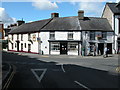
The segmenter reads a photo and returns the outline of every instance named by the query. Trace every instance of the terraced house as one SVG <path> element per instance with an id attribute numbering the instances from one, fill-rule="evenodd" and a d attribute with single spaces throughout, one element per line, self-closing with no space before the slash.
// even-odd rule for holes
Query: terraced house
<path id="1" fill-rule="evenodd" d="M 106 3 L 102 16 L 102 18 L 107 18 L 111 26 L 114 31 L 114 44 L 113 45 L 114 53 L 120 53 L 120 2 L 118 3 Z"/>
<path id="2" fill-rule="evenodd" d="M 11 51 L 26 52 L 31 53 L 44 54 L 59 55 L 63 54 L 70 55 L 81 55 L 81 47 L 84 47 L 85 49 L 85 53 L 87 56 L 88 48 L 90 48 L 90 53 L 93 53 L 92 46 L 95 46 L 96 48 L 96 54 L 103 54 L 103 50 L 105 45 L 106 47 L 106 44 L 109 49 L 109 53 L 113 53 L 113 31 L 111 26 L 106 18 L 92 17 L 84 17 L 84 11 L 80 10 L 78 12 L 78 16 L 64 17 L 59 17 L 59 13 L 53 13 L 51 14 L 51 18 L 43 20 L 41 20 L 29 23 L 25 23 L 19 26 L 17 27 L 19 28 L 14 29 L 9 32 L 9 40 L 8 49 Z"/>

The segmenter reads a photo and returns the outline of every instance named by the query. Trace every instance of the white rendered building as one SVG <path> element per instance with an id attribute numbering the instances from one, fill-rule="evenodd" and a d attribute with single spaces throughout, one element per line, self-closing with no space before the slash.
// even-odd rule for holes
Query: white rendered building
<path id="1" fill-rule="evenodd" d="M 95 45 L 96 49 L 96 54 L 103 54 L 104 45 L 105 46 L 107 45 L 110 50 L 109 53 L 112 53 L 113 51 L 113 31 L 107 19 L 105 18 L 88 17 L 84 17 L 84 11 L 79 11 L 78 14 L 78 16 L 68 17 L 59 17 L 59 14 L 57 13 L 52 13 L 51 15 L 52 17 L 48 19 L 36 21 L 35 22 L 27 23 L 21 25 L 17 28 L 9 32 L 9 45 L 8 49 L 11 51 L 24 52 L 34 53 L 41 54 L 60 55 L 62 54 L 69 55 L 81 55 L 81 46 L 84 46 L 85 48 L 85 55 L 87 55 L 87 51 L 89 45 L 90 48 L 92 53 L 92 45 Z"/>

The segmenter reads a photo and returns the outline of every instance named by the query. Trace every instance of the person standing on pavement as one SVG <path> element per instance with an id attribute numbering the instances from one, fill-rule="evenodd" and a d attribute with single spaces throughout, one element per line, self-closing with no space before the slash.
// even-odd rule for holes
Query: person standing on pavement
<path id="1" fill-rule="evenodd" d="M 96 46 L 94 44 L 93 49 L 94 55 L 92 56 L 96 56 Z"/>
<path id="2" fill-rule="evenodd" d="M 88 46 L 87 51 L 87 56 L 91 55 L 90 54 L 90 46 Z"/>
<path id="3" fill-rule="evenodd" d="M 104 51 L 103 57 L 107 57 L 107 46 L 105 46 Z"/>
<path id="4" fill-rule="evenodd" d="M 82 56 L 84 56 L 85 47 L 84 49 L 83 45 L 81 49 L 82 51 Z"/>

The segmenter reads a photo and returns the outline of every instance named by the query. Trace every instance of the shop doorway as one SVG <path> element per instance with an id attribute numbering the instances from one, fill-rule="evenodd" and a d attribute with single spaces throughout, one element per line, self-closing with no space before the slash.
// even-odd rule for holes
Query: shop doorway
<path id="1" fill-rule="evenodd" d="M 19 51 L 19 41 L 15 41 L 17 42 L 17 51 Z"/>
<path id="2" fill-rule="evenodd" d="M 21 43 L 21 51 L 23 51 L 23 43 Z"/>
<path id="3" fill-rule="evenodd" d="M 67 54 L 67 43 L 60 43 L 60 54 Z"/>
<path id="4" fill-rule="evenodd" d="M 104 43 L 98 43 L 98 53 L 99 55 L 103 55 L 104 51 Z"/>
<path id="5" fill-rule="evenodd" d="M 108 49 L 108 54 L 112 54 L 112 43 L 107 43 L 107 47 L 109 50 Z"/>
<path id="6" fill-rule="evenodd" d="M 31 44 L 28 44 L 28 52 L 31 52 Z"/>

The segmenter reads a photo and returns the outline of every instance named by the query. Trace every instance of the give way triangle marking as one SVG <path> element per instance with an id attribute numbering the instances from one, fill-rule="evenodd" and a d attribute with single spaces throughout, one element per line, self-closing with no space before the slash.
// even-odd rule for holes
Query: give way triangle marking
<path id="1" fill-rule="evenodd" d="M 39 82 L 40 83 L 42 79 L 43 78 L 45 73 L 46 73 L 47 69 L 31 69 L 32 73 L 34 74 L 36 78 Z M 42 70 L 42 74 L 41 72 Z"/>

